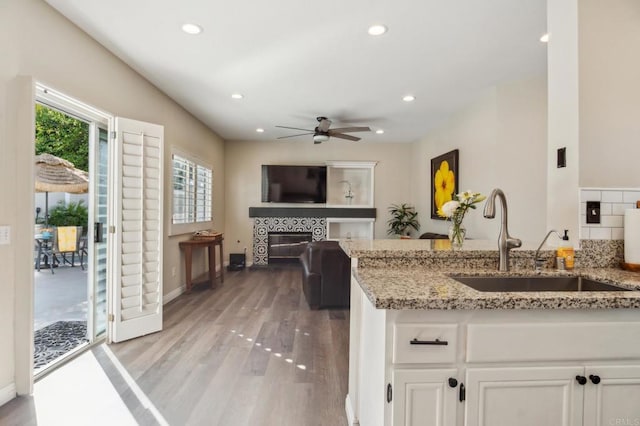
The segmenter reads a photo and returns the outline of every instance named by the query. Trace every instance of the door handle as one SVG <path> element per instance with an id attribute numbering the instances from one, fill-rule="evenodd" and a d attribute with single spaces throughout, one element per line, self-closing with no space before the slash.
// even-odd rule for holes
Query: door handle
<path id="1" fill-rule="evenodd" d="M 99 243 L 103 242 L 103 223 L 99 222 L 95 222 L 94 225 L 94 243 Z"/>

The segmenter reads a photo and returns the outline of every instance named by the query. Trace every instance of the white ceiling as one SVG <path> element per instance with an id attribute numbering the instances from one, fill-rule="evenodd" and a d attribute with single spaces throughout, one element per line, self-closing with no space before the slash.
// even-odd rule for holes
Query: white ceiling
<path id="1" fill-rule="evenodd" d="M 385 134 L 359 133 L 364 141 L 411 142 L 423 137 L 451 113 L 469 103 L 487 88 L 499 82 L 546 73 L 546 45 L 538 41 L 546 28 L 546 0 L 294 0 L 108 0 L 45 0 L 52 6 L 227 140 L 272 140 L 295 132 L 273 127 L 277 125 L 314 129 L 316 116 L 323 115 L 333 120 L 333 127 L 344 125 L 369 125 L 373 130 L 384 129 Z M 379 38 L 368 35 L 367 28 L 373 23 L 384 23 L 390 30 Z M 195 36 L 184 34 L 180 28 L 187 21 L 204 27 L 202 34 Z M 401 97 L 410 93 L 417 97 L 413 103 L 402 102 Z M 230 99 L 232 92 L 244 94 L 243 100 Z M 310 135 L 293 139 L 311 142 Z M 255 133 L 258 127 L 264 128 L 266 133 Z M 333 139 L 341 144 L 354 142 Z"/>

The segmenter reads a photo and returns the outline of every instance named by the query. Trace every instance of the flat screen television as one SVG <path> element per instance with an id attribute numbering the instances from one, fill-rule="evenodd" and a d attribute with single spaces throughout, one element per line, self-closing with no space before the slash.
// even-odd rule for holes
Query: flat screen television
<path id="1" fill-rule="evenodd" d="M 281 165 L 262 165 L 262 202 L 295 203 L 326 203 L 326 180 L 327 170 L 326 166 Z"/>

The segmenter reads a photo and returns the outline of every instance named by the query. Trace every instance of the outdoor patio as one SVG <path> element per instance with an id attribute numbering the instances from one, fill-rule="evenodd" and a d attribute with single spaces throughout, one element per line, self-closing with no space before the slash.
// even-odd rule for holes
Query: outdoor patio
<path id="1" fill-rule="evenodd" d="M 87 295 L 87 270 L 82 270 L 79 264 L 73 267 L 69 266 L 60 266 L 54 269 L 54 274 L 47 268 L 40 271 L 34 270 L 34 342 L 35 346 L 34 357 L 34 367 L 38 369 L 63 354 L 86 342 L 86 330 L 88 306 Z"/>

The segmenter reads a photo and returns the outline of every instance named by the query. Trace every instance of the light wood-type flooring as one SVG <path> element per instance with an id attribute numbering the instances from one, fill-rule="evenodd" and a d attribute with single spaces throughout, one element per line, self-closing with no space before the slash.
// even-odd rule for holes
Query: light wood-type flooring
<path id="1" fill-rule="evenodd" d="M 171 425 L 342 426 L 348 424 L 344 412 L 344 403 L 347 391 L 349 310 L 310 310 L 301 291 L 301 269 L 295 265 L 274 268 L 252 269 L 225 274 L 225 283 L 212 290 L 202 285 L 164 306 L 164 331 L 126 342 L 93 349 L 93 353 L 132 414 L 140 424 L 159 424 L 145 403 L 134 394 L 105 354 L 109 349 L 164 419 Z M 20 411 L 35 411 L 31 398 L 19 398 L 0 408 L 0 422 L 20 418 Z M 106 412 L 96 416 L 109 416 Z"/>

